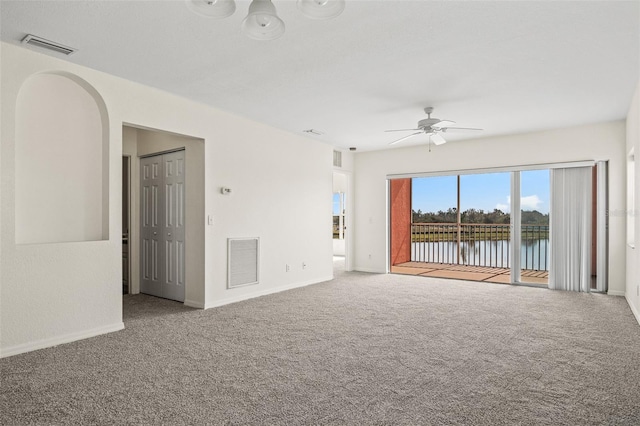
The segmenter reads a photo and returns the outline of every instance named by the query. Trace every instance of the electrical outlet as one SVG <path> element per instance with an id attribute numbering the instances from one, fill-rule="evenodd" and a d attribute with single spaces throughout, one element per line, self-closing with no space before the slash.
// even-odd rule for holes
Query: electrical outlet
<path id="1" fill-rule="evenodd" d="M 290 265 L 288 264 L 285 265 L 286 272 L 289 272 L 290 270 Z"/>
<path id="2" fill-rule="evenodd" d="M 370 260 L 372 259 L 372 255 L 370 253 L 368 256 L 369 261 Z"/>
<path id="3" fill-rule="evenodd" d="M 302 269 L 306 269 L 307 266 L 305 262 L 303 262 L 302 265 Z"/>

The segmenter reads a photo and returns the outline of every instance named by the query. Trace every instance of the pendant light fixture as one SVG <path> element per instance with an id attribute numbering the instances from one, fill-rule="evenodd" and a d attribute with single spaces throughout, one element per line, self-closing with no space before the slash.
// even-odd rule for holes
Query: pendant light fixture
<path id="1" fill-rule="evenodd" d="M 345 7 L 345 0 L 297 0 L 298 9 L 306 16 L 312 19 L 317 19 L 321 20 L 334 18 L 341 14 Z"/>
<path id="2" fill-rule="evenodd" d="M 285 23 L 277 16 L 276 9 L 271 0 L 252 0 L 247 15 L 242 24 L 242 32 L 249 37 L 256 40 L 275 40 L 285 33 Z M 307 18 L 322 20 L 335 18 L 342 13 L 345 7 L 345 0 L 297 0 L 297 7 Z M 221 19 L 231 16 L 236 10 L 235 0 L 185 0 L 189 9 L 198 14 L 207 17 Z"/>
<path id="3" fill-rule="evenodd" d="M 284 34 L 285 30 L 285 24 L 277 15 L 275 7 L 271 0 L 254 0 L 250 3 L 248 14 L 242 24 L 242 31 L 249 37 L 256 40 L 273 40 L 278 38 Z"/>
<path id="4" fill-rule="evenodd" d="M 235 0 L 186 0 L 188 8 L 196 13 L 208 17 L 222 19 L 231 16 L 236 10 Z"/>

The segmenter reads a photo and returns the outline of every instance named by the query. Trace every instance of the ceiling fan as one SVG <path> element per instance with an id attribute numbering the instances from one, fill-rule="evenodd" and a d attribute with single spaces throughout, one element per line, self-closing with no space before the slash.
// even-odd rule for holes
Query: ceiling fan
<path id="1" fill-rule="evenodd" d="M 429 135 L 429 141 L 434 143 L 436 145 L 444 144 L 446 141 L 441 134 L 450 130 L 484 130 L 477 128 L 455 127 L 450 127 L 456 122 L 448 120 L 443 120 L 436 118 L 431 118 L 431 114 L 433 111 L 433 107 L 427 107 L 423 109 L 428 116 L 428 118 L 419 121 L 416 129 L 406 129 L 386 130 L 386 132 L 411 131 L 416 132 L 396 140 L 390 143 L 389 145 L 393 145 L 407 139 L 421 134 L 425 134 Z"/>

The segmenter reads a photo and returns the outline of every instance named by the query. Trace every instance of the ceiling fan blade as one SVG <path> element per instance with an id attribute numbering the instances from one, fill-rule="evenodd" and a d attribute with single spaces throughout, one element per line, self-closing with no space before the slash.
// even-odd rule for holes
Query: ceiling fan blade
<path id="1" fill-rule="evenodd" d="M 448 127 L 440 129 L 443 131 L 454 130 L 471 130 L 478 131 L 485 130 L 480 128 L 475 128 L 457 127 Z"/>
<path id="2" fill-rule="evenodd" d="M 399 129 L 389 130 L 385 130 L 385 132 L 390 132 L 407 131 L 418 131 L 422 129 Z"/>
<path id="3" fill-rule="evenodd" d="M 435 133 L 430 136 L 431 143 L 432 142 L 436 145 L 441 145 L 445 143 L 446 143 L 446 141 L 440 134 L 436 133 Z"/>
<path id="4" fill-rule="evenodd" d="M 389 144 L 389 145 L 393 145 L 404 140 L 420 134 L 422 134 L 425 132 L 421 131 L 420 131 L 396 140 L 390 143 Z"/>
<path id="5" fill-rule="evenodd" d="M 438 122 L 431 125 L 431 128 L 438 129 L 446 128 L 456 123 L 454 121 L 446 120 L 442 120 Z"/>

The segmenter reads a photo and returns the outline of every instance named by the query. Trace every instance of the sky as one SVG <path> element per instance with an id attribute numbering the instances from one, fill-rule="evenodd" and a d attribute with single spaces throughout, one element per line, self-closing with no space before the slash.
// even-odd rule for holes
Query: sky
<path id="1" fill-rule="evenodd" d="M 333 214 L 334 216 L 339 214 L 340 212 L 340 194 L 338 193 L 333 193 Z M 343 207 L 346 211 L 346 207 L 344 204 Z"/>
<path id="2" fill-rule="evenodd" d="M 496 208 L 506 212 L 510 212 L 510 171 L 500 173 L 461 175 L 461 212 L 473 208 L 491 212 Z M 449 208 L 456 207 L 456 176 L 446 176 L 442 177 L 414 178 L 412 185 L 412 207 L 414 211 L 430 212 L 445 211 Z M 545 170 L 521 171 L 521 210 L 537 210 L 544 214 L 549 213 L 549 171 Z"/>

